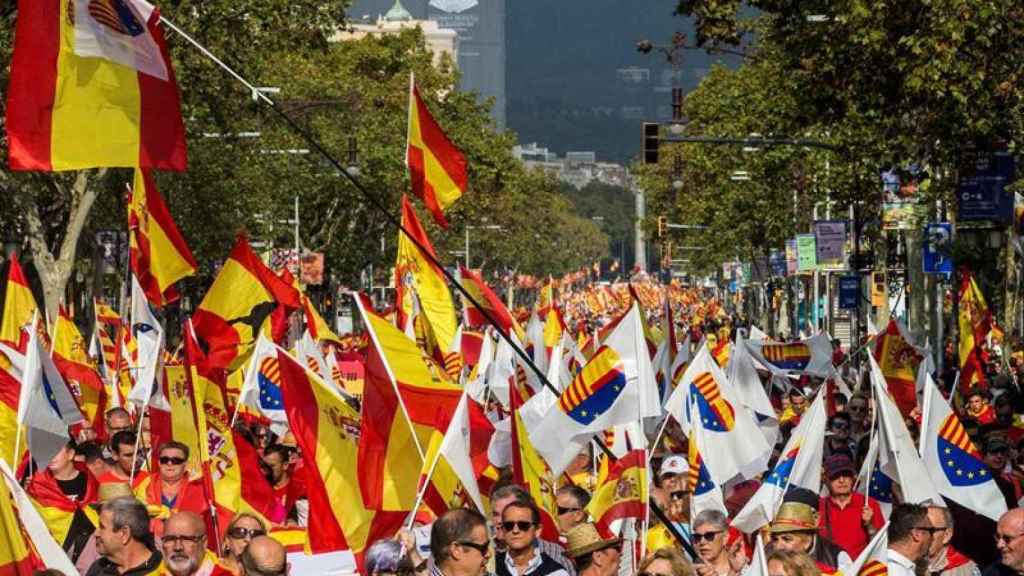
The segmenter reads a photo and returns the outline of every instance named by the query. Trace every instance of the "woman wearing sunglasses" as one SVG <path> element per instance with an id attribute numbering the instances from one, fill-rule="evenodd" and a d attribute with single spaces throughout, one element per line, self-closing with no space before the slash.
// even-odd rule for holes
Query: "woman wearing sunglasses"
<path id="1" fill-rule="evenodd" d="M 265 535 L 267 531 L 262 521 L 254 515 L 247 513 L 239 513 L 230 522 L 225 533 L 224 543 L 222 553 L 222 565 L 235 574 L 239 574 L 241 569 L 240 558 L 242 553 L 251 540 L 256 537 Z"/>

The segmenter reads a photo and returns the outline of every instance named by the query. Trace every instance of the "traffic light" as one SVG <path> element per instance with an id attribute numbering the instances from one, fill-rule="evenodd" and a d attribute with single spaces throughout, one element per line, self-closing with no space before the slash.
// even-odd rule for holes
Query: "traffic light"
<path id="1" fill-rule="evenodd" d="M 659 148 L 659 135 L 660 127 L 658 123 L 652 123 L 646 122 L 642 124 L 642 158 L 643 164 L 657 164 L 659 157 L 658 146 Z"/>
<path id="2" fill-rule="evenodd" d="M 659 216 L 657 220 L 657 224 L 658 228 L 657 229 L 658 237 L 661 238 L 665 236 L 667 229 L 667 218 L 664 216 Z"/>

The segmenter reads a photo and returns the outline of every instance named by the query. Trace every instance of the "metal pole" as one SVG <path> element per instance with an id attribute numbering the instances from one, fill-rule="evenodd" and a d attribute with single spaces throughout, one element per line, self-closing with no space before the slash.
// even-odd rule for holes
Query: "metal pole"
<path id="1" fill-rule="evenodd" d="M 470 263 L 470 244 L 469 231 L 470 227 L 468 224 L 465 228 L 465 244 L 464 242 L 465 256 L 466 268 L 469 269 L 471 268 Z"/>
<path id="2" fill-rule="evenodd" d="M 294 200 L 294 239 L 296 263 L 296 273 L 301 287 L 300 258 L 300 243 L 299 228 L 300 224 L 299 217 L 299 198 L 297 194 Z"/>
<path id="3" fill-rule="evenodd" d="M 636 212 L 635 229 L 635 251 L 636 249 L 635 263 L 640 271 L 646 271 L 647 267 L 646 261 L 645 244 L 643 225 L 646 216 L 645 205 L 645 195 L 642 189 L 638 188 L 634 191 L 635 195 L 635 208 Z"/>

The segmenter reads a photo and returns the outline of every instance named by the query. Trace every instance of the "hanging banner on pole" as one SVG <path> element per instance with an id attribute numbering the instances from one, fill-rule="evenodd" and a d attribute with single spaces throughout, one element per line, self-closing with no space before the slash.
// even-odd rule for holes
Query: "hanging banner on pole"
<path id="1" fill-rule="evenodd" d="M 799 271 L 798 260 L 797 243 L 796 239 L 790 239 L 786 241 L 785 248 L 785 255 L 787 275 L 795 274 Z"/>
<path id="2" fill-rule="evenodd" d="M 952 233 L 952 225 L 948 223 L 929 223 L 926 228 L 924 245 L 922 249 L 923 263 L 923 272 L 929 274 L 943 274 L 948 275 L 953 272 L 953 263 L 948 253 L 948 248 Z"/>
<path id="3" fill-rule="evenodd" d="M 816 254 L 817 262 L 823 264 L 841 264 L 844 257 L 846 238 L 846 221 L 817 221 L 814 225 L 814 232 L 816 244 Z"/>
<path id="4" fill-rule="evenodd" d="M 815 234 L 801 234 L 796 237 L 798 264 L 798 270 L 801 272 L 813 271 L 817 264 Z"/>
<path id="5" fill-rule="evenodd" d="M 838 304 L 839 308 L 846 310 L 851 310 L 856 309 L 860 291 L 860 283 L 858 275 L 852 274 L 839 277 L 839 289 Z"/>

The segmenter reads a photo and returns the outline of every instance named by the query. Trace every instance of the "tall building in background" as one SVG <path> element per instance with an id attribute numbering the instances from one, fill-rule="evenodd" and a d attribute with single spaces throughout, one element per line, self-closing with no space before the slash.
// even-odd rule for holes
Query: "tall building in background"
<path id="1" fill-rule="evenodd" d="M 457 63 L 460 74 L 460 90 L 478 93 L 483 98 L 494 98 L 492 116 L 499 129 L 504 129 L 506 122 L 506 0 L 355 0 L 348 11 L 349 21 L 356 27 L 377 24 L 388 13 L 396 14 L 405 11 L 415 20 L 425 20 L 437 23 L 437 28 L 453 30 L 457 36 Z"/>

